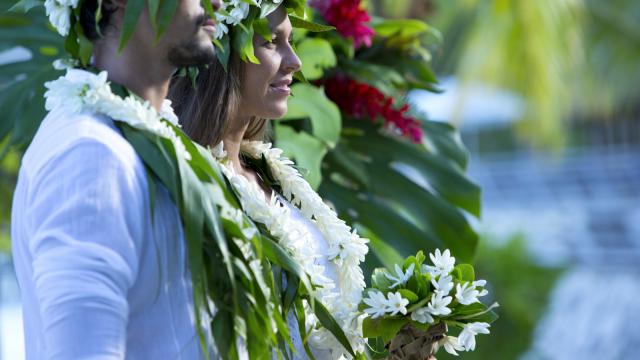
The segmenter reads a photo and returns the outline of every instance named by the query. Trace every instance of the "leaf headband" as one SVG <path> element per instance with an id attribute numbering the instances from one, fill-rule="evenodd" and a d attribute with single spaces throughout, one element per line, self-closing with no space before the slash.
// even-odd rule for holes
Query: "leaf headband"
<path id="1" fill-rule="evenodd" d="M 226 69 L 231 49 L 237 52 L 243 61 L 258 63 L 253 51 L 253 35 L 257 33 L 270 41 L 271 34 L 266 17 L 280 6 L 284 6 L 288 13 L 293 27 L 304 28 L 314 32 L 333 30 L 333 27 L 317 24 L 306 20 L 306 0 L 223 0 L 221 9 L 215 13 L 210 1 L 204 0 L 202 4 L 209 16 L 217 19 L 216 30 L 213 41 L 218 48 L 217 58 Z M 79 22 L 82 0 L 21 0 L 9 10 L 25 12 L 39 5 L 44 5 L 49 20 L 57 32 L 65 38 L 65 50 L 83 66 L 87 66 L 91 57 L 93 49 L 92 43 L 85 34 Z M 152 25 L 156 33 L 156 39 L 159 39 L 169 25 L 180 0 L 131 0 L 126 3 L 119 50 L 124 47 L 135 29 L 138 20 L 144 8 L 148 5 Z M 97 0 L 97 9 L 95 13 L 96 32 L 100 34 L 99 23 L 102 18 L 102 0 Z"/>

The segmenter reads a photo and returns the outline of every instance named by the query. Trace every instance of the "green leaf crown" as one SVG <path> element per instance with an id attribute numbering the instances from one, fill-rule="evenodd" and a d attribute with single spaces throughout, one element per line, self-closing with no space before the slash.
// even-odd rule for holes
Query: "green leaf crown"
<path id="1" fill-rule="evenodd" d="M 219 61 L 226 68 L 232 48 L 243 61 L 258 63 L 253 51 L 252 37 L 256 33 L 271 41 L 271 34 L 266 17 L 280 6 L 284 6 L 291 19 L 292 25 L 314 31 L 332 31 L 333 27 L 317 24 L 306 20 L 306 0 L 232 0 L 222 1 L 222 7 L 216 13 L 210 1 L 202 0 L 203 6 L 210 17 L 217 19 L 216 32 L 212 40 L 218 48 L 217 55 Z M 50 22 L 57 33 L 65 37 L 65 49 L 71 56 L 73 60 L 84 67 L 88 65 L 94 48 L 80 24 L 80 16 L 83 0 L 21 0 L 9 10 L 20 12 L 26 12 L 37 6 L 44 6 Z M 178 0 L 135 0 L 127 2 L 120 39 L 119 50 L 123 49 L 135 29 L 139 18 L 146 5 L 152 15 L 150 21 L 156 33 L 156 41 L 160 38 L 170 23 L 178 5 Z M 97 0 L 97 8 L 95 14 L 96 33 L 101 34 L 98 24 L 102 18 L 102 0 Z"/>

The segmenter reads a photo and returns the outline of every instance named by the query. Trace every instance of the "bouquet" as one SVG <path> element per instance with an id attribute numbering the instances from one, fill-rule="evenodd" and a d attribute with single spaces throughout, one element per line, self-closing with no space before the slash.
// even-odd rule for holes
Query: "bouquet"
<path id="1" fill-rule="evenodd" d="M 476 280 L 474 268 L 468 264 L 456 264 L 448 249 L 443 252 L 436 250 L 434 254 L 429 254 L 432 265 L 423 264 L 425 257 L 422 251 L 406 259 L 402 265 L 396 264 L 393 272 L 383 268 L 374 269 L 371 281 L 372 287 L 365 290 L 360 308 L 369 315 L 363 322 L 363 335 L 370 339 L 370 345 L 374 359 L 386 357 L 393 360 L 426 359 L 435 354 L 441 346 L 448 352 L 454 355 L 458 355 L 457 351 L 473 351 L 476 345 L 475 336 L 479 334 L 489 334 L 490 324 L 499 317 L 492 311 L 498 303 L 487 306 L 480 302 L 480 298 L 488 294 L 485 280 Z"/>

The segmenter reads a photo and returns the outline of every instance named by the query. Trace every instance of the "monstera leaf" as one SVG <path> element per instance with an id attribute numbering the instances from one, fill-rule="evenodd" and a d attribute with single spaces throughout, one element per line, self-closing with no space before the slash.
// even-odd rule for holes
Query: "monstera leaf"
<path id="1" fill-rule="evenodd" d="M 368 269 L 387 263 L 389 245 L 404 257 L 421 250 L 431 251 L 436 248 L 449 248 L 462 262 L 469 262 L 473 256 L 478 237 L 467 219 L 467 214 L 480 216 L 480 189 L 466 177 L 464 172 L 467 156 L 454 128 L 446 124 L 424 121 L 424 128 L 427 146 L 413 144 L 404 139 L 381 131 L 374 125 L 361 120 L 346 120 L 340 144 L 326 155 L 323 170 L 323 181 L 320 187 L 320 193 L 334 205 L 343 219 L 363 227 L 374 236 L 371 246 L 374 256 L 368 256 Z"/>
<path id="2" fill-rule="evenodd" d="M 10 139 L 2 144 L 6 147 L 13 146 L 24 147 L 29 143 L 45 113 L 44 104 L 44 82 L 57 78 L 61 74 L 52 67 L 52 62 L 64 53 L 63 39 L 49 26 L 43 8 L 37 8 L 25 13 L 9 13 L 5 11 L 16 1 L 8 0 L 0 0 L 0 53 L 4 53 L 6 58 L 8 51 L 29 54 L 17 62 L 0 61 L 0 107 L 2 111 L 3 120 L 0 124 L 0 139 L 4 139 L 10 134 Z M 0 148 L 0 153 L 5 152 Z"/>

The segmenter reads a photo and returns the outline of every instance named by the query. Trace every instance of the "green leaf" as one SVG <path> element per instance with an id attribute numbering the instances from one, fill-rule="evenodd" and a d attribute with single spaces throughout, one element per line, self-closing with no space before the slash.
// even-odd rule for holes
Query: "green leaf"
<path id="1" fill-rule="evenodd" d="M 347 338 L 342 329 L 336 321 L 331 314 L 326 308 L 320 301 L 315 301 L 313 308 L 314 312 L 322 326 L 331 332 L 347 351 L 353 356 L 355 356 L 355 353 L 352 348 Z"/>
<path id="2" fill-rule="evenodd" d="M 388 291 L 393 283 L 385 274 L 388 274 L 388 271 L 384 268 L 376 268 L 373 272 L 372 277 L 371 275 L 372 287 L 380 290 L 384 292 Z"/>
<path id="3" fill-rule="evenodd" d="M 452 125 L 446 123 L 433 121 L 423 121 L 423 130 L 426 135 L 423 141 L 427 150 L 435 155 L 439 155 L 442 159 L 456 164 L 461 169 L 465 169 L 467 165 L 469 155 L 461 139 L 460 135 Z"/>
<path id="4" fill-rule="evenodd" d="M 268 20 L 265 18 L 259 18 L 261 19 L 256 19 L 253 23 L 254 32 L 260 35 L 267 41 L 271 42 L 272 40 L 272 32 L 269 26 Z"/>
<path id="5" fill-rule="evenodd" d="M 219 309 L 213 320 L 211 325 L 217 349 L 223 359 L 229 359 L 231 351 L 236 340 L 233 336 L 235 332 L 233 328 L 234 320 L 232 315 L 230 312 L 223 309 Z"/>
<path id="6" fill-rule="evenodd" d="M 358 231 L 362 237 L 369 240 L 369 247 L 385 268 L 393 268 L 394 264 L 402 262 L 402 256 L 391 244 L 381 240 L 377 235 L 377 234 L 360 224 L 356 224 Z"/>
<path id="7" fill-rule="evenodd" d="M 396 98 L 400 98 L 401 94 L 398 89 L 402 87 L 405 82 L 404 78 L 394 66 L 387 66 L 379 65 L 357 60 L 350 60 L 341 62 L 340 68 L 356 80 L 372 86 L 376 88 L 386 95 Z"/>
<path id="8" fill-rule="evenodd" d="M 243 28 L 237 27 L 232 30 L 231 40 L 233 44 L 233 48 L 237 51 L 243 61 L 248 61 L 255 64 L 260 64 L 259 60 L 255 57 L 253 45 L 253 41 L 254 29 L 252 25 L 252 20 L 249 18 L 245 19 L 247 27 Z"/>
<path id="9" fill-rule="evenodd" d="M 326 142 L 329 147 L 334 147 L 340 137 L 341 123 L 341 116 L 338 107 L 328 99 L 322 90 L 309 84 L 302 84 L 298 83 L 291 87 L 292 93 L 296 95 L 290 97 L 288 101 L 288 113 L 283 119 L 291 119 L 310 118 L 314 136 Z"/>
<path id="10" fill-rule="evenodd" d="M 399 35 L 404 37 L 409 36 L 416 36 L 426 32 L 431 28 L 425 22 L 413 19 L 385 19 L 385 20 L 373 23 L 373 28 L 377 36 L 389 37 L 393 35 Z"/>
<path id="11" fill-rule="evenodd" d="M 230 41 L 229 36 L 225 36 L 220 39 L 216 40 L 216 44 L 217 48 L 216 52 L 216 56 L 218 60 L 225 70 L 226 72 L 228 69 L 228 62 L 231 54 Z"/>
<path id="12" fill-rule="evenodd" d="M 318 139 L 304 132 L 296 133 L 291 127 L 279 124 L 274 127 L 278 147 L 284 150 L 286 156 L 295 159 L 297 166 L 307 170 L 306 174 L 302 174 L 312 187 L 316 190 L 322 179 L 321 170 L 320 166 L 323 158 L 327 151 L 326 145 Z"/>
<path id="13" fill-rule="evenodd" d="M 264 19 L 270 14 L 277 9 L 280 5 L 281 4 L 269 1 L 266 1 L 261 4 L 259 17 L 260 19 Z"/>
<path id="14" fill-rule="evenodd" d="M 337 63 L 337 58 L 330 43 L 326 40 L 321 38 L 307 38 L 296 45 L 296 51 L 302 62 L 302 68 L 301 70 L 307 80 L 315 80 L 321 78 L 324 72 L 324 69 L 335 67 Z"/>
<path id="15" fill-rule="evenodd" d="M 335 27 L 316 23 L 309 21 L 295 15 L 291 14 L 290 13 L 289 17 L 291 24 L 293 28 L 300 28 L 308 30 L 312 32 L 323 32 L 335 30 Z"/>
<path id="16" fill-rule="evenodd" d="M 21 12 L 25 13 L 29 11 L 31 9 L 37 6 L 43 5 L 41 1 L 35 0 L 20 0 L 19 2 L 15 4 L 10 8 L 9 7 L 8 11 L 13 12 Z"/>
<path id="17" fill-rule="evenodd" d="M 85 65 L 85 66 L 89 64 L 90 59 L 93 53 L 93 43 L 87 39 L 83 32 L 82 28 L 80 23 L 76 23 L 75 28 L 76 26 L 76 32 L 78 37 L 79 47 L 79 56 L 81 64 Z"/>
<path id="18" fill-rule="evenodd" d="M 406 271 L 411 264 L 414 264 L 414 269 L 415 273 L 420 271 L 420 267 L 423 262 L 425 260 L 425 256 L 424 253 L 421 249 L 415 256 L 410 256 L 406 258 L 403 264 L 403 270 Z"/>
<path id="19" fill-rule="evenodd" d="M 398 289 L 397 291 L 401 294 L 403 298 L 407 299 L 411 303 L 417 302 L 419 299 L 418 295 L 412 291 L 408 289 Z"/>
<path id="20" fill-rule="evenodd" d="M 454 268 L 453 272 L 454 276 L 459 282 L 463 283 L 467 282 L 472 283 L 475 279 L 474 267 L 469 264 L 459 264 Z"/>
<path id="21" fill-rule="evenodd" d="M 160 2 L 160 0 L 147 0 L 147 4 L 149 13 L 149 16 L 152 27 L 157 34 L 158 31 L 158 22 L 157 24 L 158 17 L 158 13 Z M 203 4 L 205 4 L 205 9 L 208 2 L 210 8 L 211 6 L 210 2 L 204 1 L 203 0 Z"/>
<path id="22" fill-rule="evenodd" d="M 295 301 L 295 308 L 296 316 L 298 320 L 298 329 L 304 349 L 309 359 L 316 360 L 309 346 L 308 341 L 308 334 L 306 330 L 306 324 L 305 317 L 306 317 L 303 304 L 302 299 L 298 298 Z"/>
<path id="23" fill-rule="evenodd" d="M 283 302 L 283 312 L 286 314 L 289 310 L 295 299 L 297 297 L 300 280 L 295 277 L 287 277 L 287 285 Z"/>
<path id="24" fill-rule="evenodd" d="M 157 15 L 157 21 L 156 42 L 158 41 L 170 23 L 178 7 L 178 0 L 160 0 L 160 3 Z"/>
<path id="25" fill-rule="evenodd" d="M 422 296 L 421 295 L 421 300 L 407 308 L 407 312 L 409 313 L 413 312 L 413 311 L 423 307 L 430 301 L 430 297 Z"/>
<path id="26" fill-rule="evenodd" d="M 455 308 L 450 316 L 450 318 L 457 321 L 472 322 L 483 322 L 492 323 L 500 317 L 493 310 L 487 311 L 488 307 L 481 303 L 474 303 L 469 305 L 459 305 Z"/>
<path id="27" fill-rule="evenodd" d="M 389 343 L 401 329 L 406 324 L 410 321 L 408 318 L 404 317 L 396 319 L 390 318 L 373 319 L 369 317 L 364 319 L 363 324 L 363 336 L 366 338 L 371 338 L 380 337 L 384 343 Z"/>
<path id="28" fill-rule="evenodd" d="M 138 20 L 142 12 L 145 7 L 145 1 L 128 1 L 125 8 L 124 17 L 122 25 L 122 29 L 118 51 L 120 52 L 124 47 L 135 30 Z"/>
<path id="29" fill-rule="evenodd" d="M 267 258 L 287 271 L 297 276 L 302 284 L 308 292 L 313 292 L 313 288 L 307 274 L 299 264 L 277 243 L 271 239 L 265 236 L 261 236 L 261 245 L 263 246 L 264 254 Z"/>

